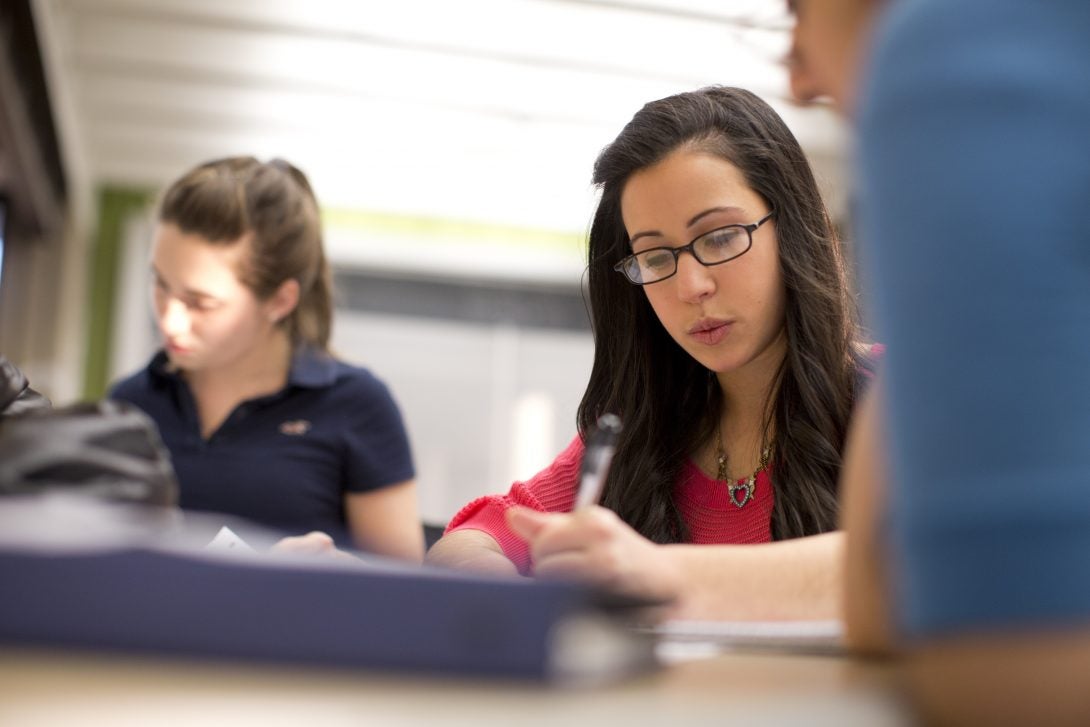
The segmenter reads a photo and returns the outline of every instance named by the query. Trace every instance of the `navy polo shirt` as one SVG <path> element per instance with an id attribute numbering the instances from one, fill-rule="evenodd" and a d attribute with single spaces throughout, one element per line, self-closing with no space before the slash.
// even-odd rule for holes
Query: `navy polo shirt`
<path id="1" fill-rule="evenodd" d="M 113 386 L 109 396 L 135 404 L 154 420 L 171 455 L 180 485 L 180 504 L 183 509 L 218 512 L 238 516 L 293 535 L 315 530 L 327 531 L 342 546 L 351 546 L 344 511 L 344 494 L 369 492 L 414 478 L 410 448 L 400 412 L 386 386 L 366 369 L 348 365 L 314 349 L 300 348 L 294 356 L 286 387 L 277 393 L 241 402 L 207 440 L 201 436 L 195 401 L 185 379 L 173 371 L 164 352 L 157 353 L 145 369 Z"/>

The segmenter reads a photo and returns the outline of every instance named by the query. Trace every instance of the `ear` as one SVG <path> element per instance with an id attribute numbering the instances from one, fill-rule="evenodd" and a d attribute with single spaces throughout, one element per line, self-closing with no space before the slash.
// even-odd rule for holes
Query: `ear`
<path id="1" fill-rule="evenodd" d="M 270 298 L 264 303 L 269 322 L 275 325 L 279 323 L 289 316 L 299 304 L 300 296 L 300 285 L 296 279 L 292 278 L 283 282 Z"/>

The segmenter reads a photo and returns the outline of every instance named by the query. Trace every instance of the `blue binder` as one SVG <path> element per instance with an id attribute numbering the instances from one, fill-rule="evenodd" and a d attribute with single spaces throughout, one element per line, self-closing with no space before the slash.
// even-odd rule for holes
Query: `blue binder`
<path id="1" fill-rule="evenodd" d="M 147 547 L 58 552 L 0 547 L 0 643 L 278 662 L 356 668 L 540 680 L 614 677 L 653 664 L 650 638 L 628 628 L 624 616 L 633 605 L 575 584 L 485 578 L 434 570 L 315 566 L 277 561 L 214 558 Z"/>

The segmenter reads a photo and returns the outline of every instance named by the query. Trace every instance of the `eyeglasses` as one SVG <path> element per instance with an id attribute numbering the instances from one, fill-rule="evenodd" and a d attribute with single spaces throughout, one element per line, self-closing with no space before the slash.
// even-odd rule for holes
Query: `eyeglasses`
<path id="1" fill-rule="evenodd" d="M 772 210 L 757 222 L 749 224 L 733 224 L 715 229 L 701 235 L 686 245 L 679 247 L 657 247 L 626 256 L 613 267 L 633 284 L 645 285 L 662 281 L 677 274 L 679 254 L 688 251 L 701 265 L 710 266 L 723 264 L 746 253 L 752 247 L 752 234 L 773 215 Z"/>

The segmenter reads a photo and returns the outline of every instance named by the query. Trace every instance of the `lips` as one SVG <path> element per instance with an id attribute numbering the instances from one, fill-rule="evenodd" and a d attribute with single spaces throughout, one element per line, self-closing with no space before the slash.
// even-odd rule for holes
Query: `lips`
<path id="1" fill-rule="evenodd" d="M 699 342 L 706 345 L 715 345 L 724 339 L 728 334 L 732 325 L 732 321 L 710 318 L 706 318 L 700 320 L 689 329 L 688 333 L 690 337 Z"/>

